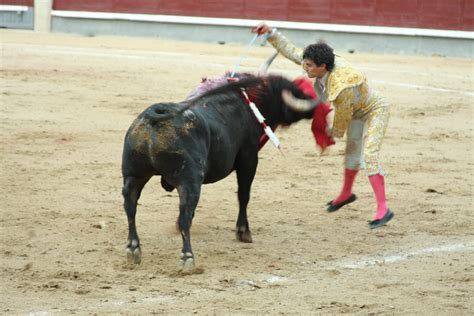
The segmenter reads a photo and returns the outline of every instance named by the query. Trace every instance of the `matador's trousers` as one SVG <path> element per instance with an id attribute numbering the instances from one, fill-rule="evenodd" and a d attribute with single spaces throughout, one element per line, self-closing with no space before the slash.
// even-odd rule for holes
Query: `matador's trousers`
<path id="1" fill-rule="evenodd" d="M 345 167 L 348 169 L 357 170 L 361 168 L 365 168 L 368 176 L 380 174 L 384 175 L 380 160 L 380 150 L 384 138 L 390 115 L 389 106 L 382 97 L 373 96 L 375 103 L 370 112 L 361 117 L 353 118 L 348 128 L 347 135 L 347 139 L 345 153 Z"/>

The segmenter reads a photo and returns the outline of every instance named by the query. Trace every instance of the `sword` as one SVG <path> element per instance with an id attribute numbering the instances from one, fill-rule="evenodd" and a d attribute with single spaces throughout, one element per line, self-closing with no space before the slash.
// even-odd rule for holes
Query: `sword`
<path id="1" fill-rule="evenodd" d="M 234 67 L 232 72 L 230 76 L 231 78 L 234 77 L 234 76 L 238 69 L 241 63 L 248 53 L 251 47 L 255 41 L 260 35 L 256 33 L 250 42 L 247 46 L 244 52 L 240 57 L 239 61 L 237 63 Z"/>

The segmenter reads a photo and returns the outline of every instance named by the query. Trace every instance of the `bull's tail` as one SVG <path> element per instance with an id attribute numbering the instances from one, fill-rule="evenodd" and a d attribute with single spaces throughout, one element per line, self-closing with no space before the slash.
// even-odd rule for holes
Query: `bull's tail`
<path id="1" fill-rule="evenodd" d="M 144 116 L 147 120 L 153 124 L 170 119 L 180 114 L 190 107 L 185 104 L 181 103 L 176 106 L 176 104 L 168 103 L 159 103 L 151 106 L 146 110 Z"/>
<path id="2" fill-rule="evenodd" d="M 178 106 L 166 106 L 167 104 L 156 104 L 149 109 L 145 114 L 145 116 L 150 122 L 155 123 L 170 119 L 182 113 L 202 100 L 210 97 L 216 95 L 234 92 L 238 92 L 242 89 L 252 87 L 262 83 L 263 79 L 259 77 L 251 76 L 252 77 L 247 77 L 238 81 L 234 81 L 210 90 L 198 96 L 179 103 Z"/>

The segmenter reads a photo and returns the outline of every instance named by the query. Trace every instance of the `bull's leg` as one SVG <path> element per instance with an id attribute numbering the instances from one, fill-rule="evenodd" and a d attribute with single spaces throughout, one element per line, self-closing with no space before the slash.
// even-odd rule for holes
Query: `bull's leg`
<path id="1" fill-rule="evenodd" d="M 258 160 L 257 156 L 253 157 L 240 157 L 236 162 L 236 170 L 238 186 L 239 212 L 236 227 L 236 237 L 239 241 L 251 243 L 252 242 L 252 238 L 247 217 L 247 207 L 250 197 L 250 191 L 251 187 L 256 171 Z"/>
<path id="2" fill-rule="evenodd" d="M 178 186 L 179 199 L 180 201 L 178 223 L 178 227 L 182 237 L 183 245 L 181 255 L 181 263 L 183 272 L 191 272 L 194 268 L 194 256 L 192 251 L 191 242 L 190 230 L 192 223 L 193 216 L 199 200 L 201 188 L 201 181 L 192 181 L 189 183 L 183 184 Z"/>
<path id="3" fill-rule="evenodd" d="M 127 248 L 127 258 L 129 262 L 132 262 L 137 264 L 141 262 L 141 255 L 140 244 L 138 236 L 136 229 L 135 221 L 135 217 L 137 208 L 137 203 L 143 188 L 150 178 L 151 177 L 146 177 L 142 178 L 126 176 L 124 179 L 124 184 L 122 192 L 124 199 L 124 207 L 127 215 L 129 231 L 128 237 Z"/>

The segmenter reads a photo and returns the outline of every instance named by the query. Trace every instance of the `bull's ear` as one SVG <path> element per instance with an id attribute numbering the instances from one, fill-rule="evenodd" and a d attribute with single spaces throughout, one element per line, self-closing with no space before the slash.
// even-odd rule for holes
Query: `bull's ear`
<path id="1" fill-rule="evenodd" d="M 313 100 L 299 99 L 294 96 L 293 95 L 289 90 L 284 89 L 282 92 L 282 98 L 283 100 L 287 105 L 289 107 L 295 111 L 300 112 L 307 112 L 312 110 L 319 104 L 319 100 Z"/>

